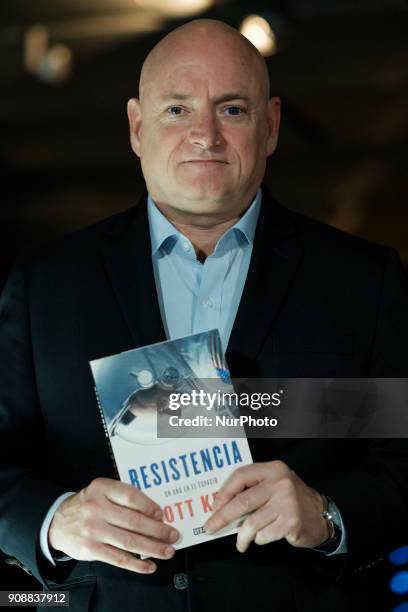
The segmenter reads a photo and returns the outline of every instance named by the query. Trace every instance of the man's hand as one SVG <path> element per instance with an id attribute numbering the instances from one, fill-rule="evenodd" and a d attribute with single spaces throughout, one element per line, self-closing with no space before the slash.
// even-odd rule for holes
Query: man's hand
<path id="1" fill-rule="evenodd" d="M 280 461 L 262 462 L 236 469 L 221 488 L 214 503 L 215 512 L 204 526 L 208 533 L 213 533 L 242 516 L 249 514 L 239 529 L 237 539 L 237 549 L 241 552 L 245 552 L 253 540 L 257 544 L 265 544 L 285 538 L 294 547 L 315 547 L 323 543 L 329 536 L 329 525 L 322 515 L 324 504 L 322 496 L 315 490 L 306 485 L 286 464 Z"/>
<path id="2" fill-rule="evenodd" d="M 78 560 L 100 561 L 139 573 L 153 573 L 158 567 L 151 561 L 138 559 L 131 553 L 136 553 L 162 559 L 170 559 L 176 551 L 169 543 L 175 543 L 179 537 L 179 532 L 162 522 L 163 513 L 159 506 L 138 489 L 119 481 L 105 478 L 97 478 L 87 487 L 62 502 L 54 516 L 49 529 L 49 543 L 52 548 Z"/>

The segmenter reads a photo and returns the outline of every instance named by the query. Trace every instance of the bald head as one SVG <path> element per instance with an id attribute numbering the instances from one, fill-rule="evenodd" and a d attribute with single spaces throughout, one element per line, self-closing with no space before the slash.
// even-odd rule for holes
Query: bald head
<path id="1" fill-rule="evenodd" d="M 178 214 L 197 219 L 206 224 L 241 214 L 252 200 L 264 176 L 267 156 L 275 150 L 279 125 L 279 99 L 269 99 L 269 80 L 265 61 L 253 45 L 236 30 L 222 22 L 211 20 L 196 20 L 177 28 L 161 40 L 148 55 L 141 73 L 139 92 L 140 98 L 129 100 L 128 111 L 132 148 L 141 161 L 142 171 L 150 194 L 157 205 L 169 216 Z"/>
<path id="2" fill-rule="evenodd" d="M 212 65 L 217 65 L 217 59 L 222 62 L 225 57 L 232 55 L 235 59 L 236 70 L 248 69 L 255 72 L 261 90 L 266 100 L 269 96 L 269 77 L 267 67 L 264 59 L 255 46 L 236 29 L 218 20 L 206 19 L 199 19 L 187 23 L 173 30 L 161 40 L 149 53 L 143 65 L 139 83 L 139 94 L 141 101 L 152 83 L 170 67 L 179 63 L 182 57 L 187 62 L 189 57 L 202 58 L 203 62 L 215 59 Z"/>

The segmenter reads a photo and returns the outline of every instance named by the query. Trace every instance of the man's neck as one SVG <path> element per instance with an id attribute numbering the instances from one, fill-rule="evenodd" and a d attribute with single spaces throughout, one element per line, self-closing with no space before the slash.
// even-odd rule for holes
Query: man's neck
<path id="1" fill-rule="evenodd" d="M 246 211 L 252 200 L 229 214 L 207 215 L 192 215 L 187 212 L 178 210 L 174 208 L 155 201 L 156 206 L 160 211 L 177 229 L 181 233 L 189 239 L 193 245 L 196 253 L 197 259 L 203 263 L 207 257 L 213 253 L 218 241 L 231 227 L 235 225 Z"/>

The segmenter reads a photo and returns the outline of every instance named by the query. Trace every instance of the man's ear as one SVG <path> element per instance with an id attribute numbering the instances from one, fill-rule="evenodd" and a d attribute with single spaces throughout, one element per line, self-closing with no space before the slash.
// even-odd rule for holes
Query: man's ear
<path id="1" fill-rule="evenodd" d="M 268 108 L 267 112 L 268 120 L 268 128 L 267 151 L 267 156 L 271 155 L 275 150 L 277 146 L 279 133 L 280 119 L 280 111 L 281 103 L 278 97 L 274 96 L 268 100 Z"/>
<path id="2" fill-rule="evenodd" d="M 130 133 L 130 140 L 132 149 L 137 156 L 140 157 L 140 136 L 142 120 L 141 119 L 141 107 L 140 100 L 136 98 L 133 98 L 128 101 L 127 107 L 127 111 L 129 123 Z"/>

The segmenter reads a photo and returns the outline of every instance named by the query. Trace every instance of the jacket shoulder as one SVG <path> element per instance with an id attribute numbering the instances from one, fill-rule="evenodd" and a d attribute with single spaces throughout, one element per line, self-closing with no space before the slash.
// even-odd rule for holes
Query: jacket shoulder
<path id="1" fill-rule="evenodd" d="M 287 211 L 296 227 L 306 253 L 317 255 L 350 257 L 362 259 L 382 261 L 390 255 L 390 253 L 395 253 L 395 249 L 385 245 L 378 244 L 346 232 L 324 222 L 313 219 L 306 215 L 291 211 Z"/>
<path id="2" fill-rule="evenodd" d="M 105 242 L 107 237 L 111 236 L 113 238 L 119 235 L 133 225 L 139 209 L 140 203 L 122 212 L 117 213 L 99 221 L 89 226 L 30 249 L 24 253 L 26 264 L 29 268 L 41 268 L 55 265 L 59 265 L 64 262 L 79 262 L 95 256 L 99 253 L 99 247 Z"/>

